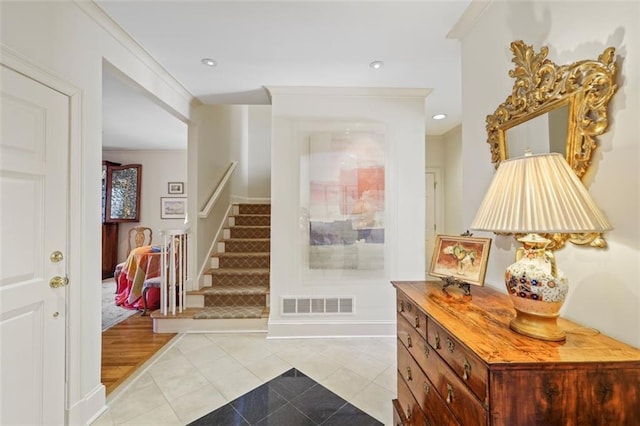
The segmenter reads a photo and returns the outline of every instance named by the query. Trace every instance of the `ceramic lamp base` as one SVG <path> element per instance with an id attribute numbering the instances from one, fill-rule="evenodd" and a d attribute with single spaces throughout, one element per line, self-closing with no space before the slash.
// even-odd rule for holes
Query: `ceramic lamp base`
<path id="1" fill-rule="evenodd" d="M 505 284 L 516 311 L 516 317 L 510 322 L 510 328 L 519 333 L 537 339 L 549 341 L 565 341 L 565 334 L 557 325 L 557 320 L 568 291 L 568 283 L 566 277 L 557 269 L 553 253 L 546 251 L 545 247 L 551 242 L 535 234 L 529 234 L 518 240 L 523 242 L 524 247 L 519 249 L 516 254 L 517 261 L 505 270 Z"/>
<path id="2" fill-rule="evenodd" d="M 541 340 L 550 341 L 564 341 L 566 338 L 565 332 L 557 326 L 557 319 L 558 315 L 548 316 L 543 316 L 536 314 L 523 312 L 516 309 L 516 317 L 510 321 L 510 328 L 514 331 L 523 335 Z"/>

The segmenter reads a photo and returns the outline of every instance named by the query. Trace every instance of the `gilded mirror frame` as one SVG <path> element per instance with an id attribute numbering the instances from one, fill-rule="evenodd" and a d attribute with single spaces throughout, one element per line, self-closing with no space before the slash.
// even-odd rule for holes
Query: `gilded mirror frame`
<path id="1" fill-rule="evenodd" d="M 585 60 L 566 65 L 558 65 L 547 58 L 549 47 L 543 46 L 537 54 L 531 45 L 527 45 L 521 39 L 511 43 L 512 61 L 516 66 L 509 72 L 509 76 L 515 79 L 511 94 L 493 113 L 486 118 L 487 142 L 490 146 L 491 160 L 497 169 L 500 162 L 508 157 L 505 131 L 562 106 L 568 105 L 568 127 L 565 151 L 565 158 L 578 177 L 582 178 L 590 167 L 592 154 L 597 147 L 597 137 L 605 132 L 608 126 L 607 108 L 609 101 L 617 89 L 615 78 L 617 68 L 614 59 L 615 51 L 613 47 L 606 48 L 597 60 Z M 552 250 L 561 248 L 567 240 L 575 244 L 592 246 L 601 248 L 606 247 L 606 242 L 600 233 L 589 234 L 559 234 L 547 235 L 554 243 Z"/>

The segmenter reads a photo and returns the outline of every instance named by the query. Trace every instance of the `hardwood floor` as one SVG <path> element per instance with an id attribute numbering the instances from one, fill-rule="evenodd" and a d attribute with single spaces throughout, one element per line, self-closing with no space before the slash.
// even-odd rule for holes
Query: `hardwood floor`
<path id="1" fill-rule="evenodd" d="M 152 319 L 148 316 L 143 316 L 136 314 L 108 329 L 102 333 L 102 359 L 101 380 L 106 388 L 106 394 L 108 395 L 127 378 L 133 374 L 141 365 L 157 352 L 176 335 L 171 333 L 155 334 L 152 329 Z"/>

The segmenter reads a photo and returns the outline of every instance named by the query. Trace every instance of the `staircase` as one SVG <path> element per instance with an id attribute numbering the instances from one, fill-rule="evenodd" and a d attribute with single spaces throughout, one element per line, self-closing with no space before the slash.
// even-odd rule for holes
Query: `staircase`
<path id="1" fill-rule="evenodd" d="M 210 276 L 211 287 L 204 287 L 198 292 L 204 296 L 204 308 L 194 316 L 194 319 L 243 318 L 268 318 L 269 308 L 268 309 L 270 262 L 270 205 L 256 204 L 239 204 L 234 207 L 234 215 L 229 218 L 229 227 L 223 231 L 223 240 L 218 242 L 218 252 L 212 258 L 212 268 L 206 271 L 205 275 Z"/>
<path id="2" fill-rule="evenodd" d="M 211 259 L 211 268 L 204 272 L 204 286 L 197 290 L 187 292 L 187 310 L 180 316 L 181 322 L 175 318 L 170 323 L 160 319 L 154 326 L 156 332 L 202 331 L 219 330 L 250 330 L 257 331 L 266 330 L 269 312 L 270 252 L 270 204 L 238 204 L 233 206 L 221 239 L 217 243 L 217 249 Z"/>

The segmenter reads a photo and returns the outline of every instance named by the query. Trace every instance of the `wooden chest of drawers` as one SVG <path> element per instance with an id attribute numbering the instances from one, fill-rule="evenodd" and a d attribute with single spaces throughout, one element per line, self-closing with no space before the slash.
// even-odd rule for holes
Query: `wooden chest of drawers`
<path id="1" fill-rule="evenodd" d="M 440 282 L 392 282 L 397 292 L 398 382 L 398 399 L 393 401 L 395 425 L 469 426 L 482 425 L 520 426 L 525 425 L 563 426 L 602 425 L 640 425 L 640 350 L 561 318 L 557 322 L 568 333 L 566 342 L 547 342 L 529 338 L 511 331 L 508 324 L 515 313 L 507 296 L 487 287 L 472 287 L 472 296 L 465 296 L 455 289 L 444 292 Z"/>

